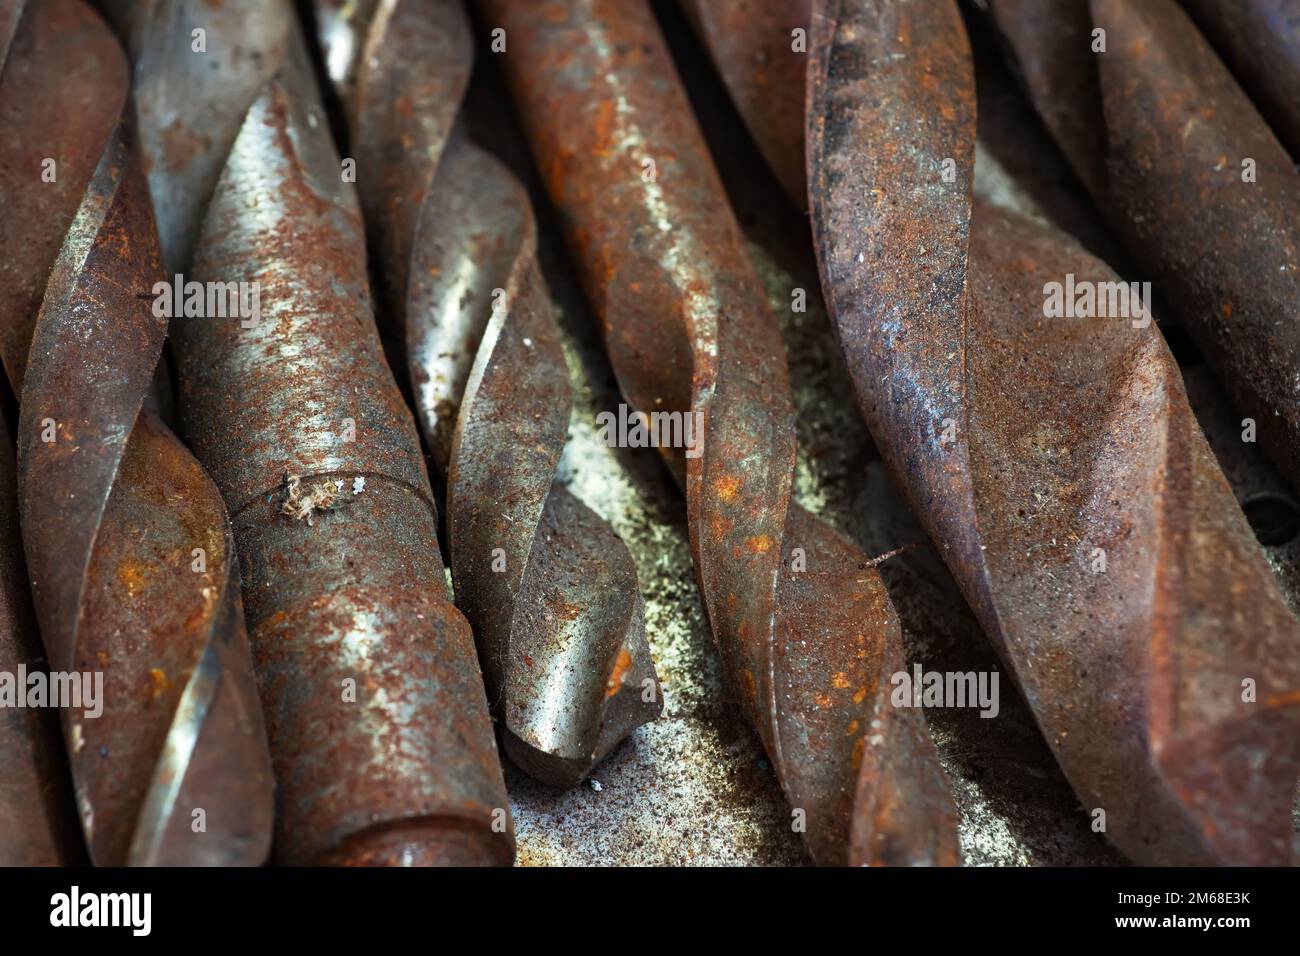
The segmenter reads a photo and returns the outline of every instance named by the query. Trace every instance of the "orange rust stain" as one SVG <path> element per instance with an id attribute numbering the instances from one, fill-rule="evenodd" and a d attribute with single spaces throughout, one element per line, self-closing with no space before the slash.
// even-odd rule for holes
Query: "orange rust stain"
<path id="1" fill-rule="evenodd" d="M 170 682 L 165 672 L 158 668 L 151 668 L 150 671 L 152 697 L 156 699 L 164 693 L 170 686 Z"/>
<path id="2" fill-rule="evenodd" d="M 627 648 L 623 646 L 618 653 L 614 667 L 607 681 L 606 698 L 612 697 L 620 690 L 625 676 L 632 664 L 632 658 Z"/>
<path id="3" fill-rule="evenodd" d="M 595 139 L 593 150 L 597 155 L 607 155 L 612 151 L 610 147 L 615 138 L 616 128 L 616 102 L 612 99 L 607 99 L 599 102 L 593 125 L 593 132 Z"/>
<path id="4" fill-rule="evenodd" d="M 773 542 L 770 536 L 766 535 L 752 536 L 746 540 L 746 547 L 752 552 L 756 554 L 765 554 L 771 549 Z"/>
<path id="5" fill-rule="evenodd" d="M 852 735 L 858 732 L 860 725 L 858 720 L 855 719 L 850 722 L 846 731 L 846 735 Z"/>
<path id="6" fill-rule="evenodd" d="M 846 689 L 850 686 L 850 682 L 844 672 L 836 672 L 832 681 L 833 686 L 838 689 Z"/>
<path id="7" fill-rule="evenodd" d="M 744 693 L 747 699 L 752 703 L 757 702 L 757 690 L 755 681 L 753 675 L 748 669 L 743 672 Z"/>
<path id="8" fill-rule="evenodd" d="M 854 771 L 858 770 L 861 764 L 866 742 L 866 737 L 859 737 L 855 743 L 851 755 L 851 766 Z"/>
<path id="9" fill-rule="evenodd" d="M 853 697 L 853 702 L 856 704 L 860 704 L 865 698 L 868 692 L 866 686 L 859 688 Z"/>
<path id="10" fill-rule="evenodd" d="M 833 702 L 829 695 L 823 694 L 818 694 L 814 699 L 817 705 L 822 708 L 830 708 L 833 704 Z"/>
<path id="11" fill-rule="evenodd" d="M 548 179 L 550 189 L 553 194 L 562 195 L 564 191 L 570 155 L 562 153 L 556 160 L 549 164 Z M 583 244 L 579 241 L 580 248 Z"/>
<path id="12" fill-rule="evenodd" d="M 203 605 L 195 607 L 187 616 L 184 623 L 184 627 L 187 632 L 197 631 L 206 619 L 209 608 L 210 602 L 206 601 Z"/>
<path id="13" fill-rule="evenodd" d="M 1227 319 L 1231 317 L 1233 313 L 1233 305 L 1229 302 L 1224 302 L 1221 309 L 1223 318 Z"/>
<path id="14" fill-rule="evenodd" d="M 716 492 L 722 501 L 730 503 L 735 498 L 743 482 L 739 476 L 729 475 L 724 475 L 714 480 L 714 487 Z"/>
<path id="15" fill-rule="evenodd" d="M 147 584 L 150 570 L 147 566 L 127 558 L 120 563 L 117 570 L 118 579 L 127 590 L 130 597 L 135 597 Z"/>
<path id="16" fill-rule="evenodd" d="M 1266 707 L 1282 707 L 1291 705 L 1300 704 L 1300 690 L 1269 696 L 1264 699 L 1264 703 Z"/>
<path id="17" fill-rule="evenodd" d="M 564 620 L 569 621 L 575 620 L 583 613 L 583 607 L 578 604 L 561 600 L 557 600 L 551 604 L 551 610 L 555 615 Z"/>

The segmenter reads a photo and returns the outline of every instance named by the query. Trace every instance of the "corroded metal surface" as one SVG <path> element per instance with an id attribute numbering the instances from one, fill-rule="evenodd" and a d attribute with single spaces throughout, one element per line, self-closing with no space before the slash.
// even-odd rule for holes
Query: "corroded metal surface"
<path id="1" fill-rule="evenodd" d="M 994 30 L 985 18 L 967 8 L 965 20 L 970 35 L 976 80 L 977 141 L 974 188 L 977 195 L 999 193 L 1002 197 L 1017 196 L 1011 203 L 996 202 L 1068 234 L 1126 278 L 1134 271 L 1119 242 L 1039 117 L 1005 64 Z"/>
<path id="2" fill-rule="evenodd" d="M 167 274 L 185 270 L 190 262 L 201 221 L 228 152 L 249 107 L 282 62 L 294 18 L 291 0 L 107 0 L 104 9 L 126 42 L 133 62 L 133 92 L 149 184 Z"/>
<path id="3" fill-rule="evenodd" d="M 503 781 L 468 624 L 446 597 L 444 570 L 437 544 L 437 515 L 412 418 L 385 363 L 371 313 L 360 212 L 353 189 L 343 179 L 302 42 L 295 33 L 284 65 L 249 108 L 206 212 L 193 268 L 199 280 L 259 283 L 261 320 L 190 318 L 177 322 L 180 405 L 187 436 L 212 472 L 231 510 L 241 558 L 245 601 L 279 789 L 275 855 L 282 861 L 360 864 L 509 863 L 514 847 Z"/>
<path id="4" fill-rule="evenodd" d="M 640 729 L 602 764 L 590 785 L 559 793 L 506 766 L 522 865 L 700 864 L 721 865 L 788 865 L 808 861 L 771 767 L 722 675 L 695 586 L 686 524 L 678 493 L 653 449 L 609 449 L 598 438 L 595 416 L 621 400 L 583 295 L 569 266 L 556 222 L 496 81 L 495 59 L 487 56 L 470 91 L 472 132 L 527 183 L 539 215 L 539 250 L 574 379 L 574 410 L 560 474 L 572 491 L 610 521 L 634 555 L 645 596 L 648 636 L 664 689 L 665 715 Z M 736 149 L 746 130 L 681 18 L 661 5 L 663 26 L 747 241 L 747 247 L 784 334 L 797 413 L 798 444 L 794 494 L 799 502 L 852 537 L 868 555 L 914 546 L 879 565 L 903 625 L 907 661 L 943 671 L 996 671 L 999 663 L 923 530 L 916 525 L 865 431 L 820 296 L 806 219 L 787 201 L 756 150 Z M 1000 713 L 995 721 L 958 707 L 929 711 L 929 723 L 958 808 L 962 859 L 968 865 L 1115 865 L 1123 858 L 1095 832 L 1020 699 L 1003 675 Z M 807 291 L 806 312 L 791 308 L 794 289 Z"/>
<path id="5" fill-rule="evenodd" d="M 484 397 L 509 401 L 511 384 L 567 402 L 546 370 L 560 353 L 573 378 L 568 440 L 556 466 L 553 439 L 564 419 L 550 408 L 526 425 L 540 438 L 533 493 L 544 479 L 601 515 L 627 543 L 644 591 L 649 641 L 660 673 L 665 716 L 632 732 L 630 743 L 611 752 L 587 785 L 560 792 L 505 766 L 523 863 L 792 863 L 806 857 L 773 773 L 722 676 L 693 574 L 688 525 L 670 476 L 650 450 L 609 449 L 598 435 L 594 417 L 621 401 L 581 298 L 567 273 L 553 215 L 526 161 L 486 133 L 511 124 L 508 105 L 470 90 L 471 103 L 438 93 L 448 128 L 456 117 L 527 181 L 541 219 L 537 243 L 529 239 L 531 214 L 509 175 L 459 134 L 437 149 L 441 172 L 457 189 L 411 207 L 438 213 L 431 265 L 454 260 L 467 234 L 495 252 L 462 288 L 477 302 L 512 287 L 510 320 L 493 331 L 483 364 L 506 361 L 511 374 Z M 944 670 L 993 670 L 997 665 L 959 590 L 897 493 L 852 404 L 851 389 L 818 297 L 806 221 L 780 196 L 672 2 L 656 5 L 749 244 L 748 250 L 786 339 L 798 439 L 791 497 L 853 540 L 867 555 L 893 554 L 878 567 L 900 617 L 905 658 Z M 1002 710 L 993 722 L 960 708 L 930 711 L 930 726 L 957 805 L 962 859 L 969 864 L 1118 863 L 1104 837 L 1089 830 L 1091 808 L 1074 799 L 1021 698 L 1003 681 Z M 146 5 L 155 30 L 129 34 L 135 56 L 143 60 L 140 38 L 189 46 L 181 8 L 208 26 L 216 83 L 205 84 L 211 64 L 178 56 L 171 66 L 137 74 L 142 98 L 212 110 L 204 126 L 181 108 L 173 115 L 206 146 L 196 166 L 177 159 L 172 196 L 181 200 L 175 222 L 193 236 L 247 108 L 279 62 L 240 62 L 240 49 L 264 56 L 273 33 L 254 21 L 280 9 L 227 2 Z M 975 193 L 1076 234 L 1097 254 L 1106 240 L 1069 191 L 1055 158 L 1027 133 L 1014 91 L 979 76 L 980 154 L 973 177 Z M 1296 506 L 1285 484 L 1242 442 L 1240 418 L 1214 390 L 1205 368 L 1184 366 L 1193 405 L 1289 599 L 1297 592 Z M 72 219 L 85 188 L 85 178 L 16 192 L 6 199 L 10 258 L 0 260 L 0 308 L 20 321 L 0 325 L 11 344 L 0 351 L 24 374 L 27 346 L 49 269 L 63 236 L 24 228 L 27 220 Z M 39 164 L 46 140 L 84 151 L 87 178 L 117 117 L 92 102 L 121 90 L 77 81 L 96 70 L 101 51 L 63 64 L 71 83 L 41 91 L 51 133 L 33 144 L 10 141 L 11 170 Z M 318 529 L 349 514 L 350 500 L 333 481 L 294 475 L 276 490 L 272 505 L 280 519 Z M 364 2 L 339 5 L 347 40 L 323 59 L 326 69 L 343 64 L 342 99 L 358 80 L 356 41 L 381 6 L 393 14 L 401 5 Z M 436 368 L 449 379 L 469 376 L 482 334 L 500 317 L 471 305 L 448 331 L 474 340 Z M 448 399 L 429 441 L 440 466 L 450 456 L 463 385 L 443 389 Z M 324 855 L 323 859 L 415 860 L 399 827 L 392 840 Z M 452 44 L 418 80 L 421 90 L 434 89 L 445 65 L 453 75 L 468 49 Z M 22 797 L 28 846 L 51 847 L 33 799 Z M 187 154 L 178 137 L 153 137 L 149 111 L 140 109 L 150 153 Z M 800 96 L 768 85 L 770 111 L 801 112 Z M 0 4 L 0 62 L 20 12 L 17 4 Z M 373 251 L 383 253 L 385 217 L 365 211 Z M 386 137 L 402 137 L 404 119 L 371 112 Z M 1179 336 L 1170 340 L 1181 363 L 1196 362 L 1197 354 Z M 554 297 L 559 333 L 536 319 Z M 546 272 L 546 283 L 523 280 L 535 255 Z M 535 365 L 518 362 L 519 345 L 548 357 Z M 763 71 L 769 62 L 741 55 L 728 61 Z M 362 159 L 359 186 L 374 186 L 371 161 Z M 156 197 L 168 194 L 157 164 L 150 169 Z M 724 38 L 761 55 L 750 34 Z M 186 81 L 170 91 L 160 74 L 173 70 Z M 336 110 L 330 118 L 342 144 L 350 140 Z M 376 161 L 402 171 L 404 157 L 379 155 Z M 417 217 L 398 210 L 389 220 L 415 227 Z M 144 407 L 165 410 L 165 395 L 149 395 Z M 700 102 L 712 98 L 727 115 L 725 123 Z M 807 293 L 805 313 L 790 304 L 795 291 Z M 98 134 L 77 135 L 89 120 L 103 122 Z M 244 19 L 227 23 L 218 14 L 236 7 Z M 164 259 L 177 243 L 164 224 Z M 385 90 L 401 91 L 400 68 Z M 489 420 L 504 431 L 514 414 Z M 121 17 L 130 4 L 103 3 Z M 361 158 L 365 150 L 355 142 L 344 152 Z M 403 299 L 387 315 L 400 321 Z M 978 212 L 972 230 L 989 228 Z M 429 157 L 412 149 L 416 168 Z M 154 387 L 167 386 L 162 367 Z"/>
<path id="6" fill-rule="evenodd" d="M 468 79 L 473 44 L 460 0 L 407 0 L 379 6 L 369 21 L 345 21 L 341 4 L 320 4 L 317 13 L 324 58 L 351 118 L 362 195 L 391 313 L 403 328 L 416 410 L 446 486 L 450 563 L 458 602 L 475 628 L 490 702 L 497 716 L 504 748 L 521 767 L 554 786 L 573 786 L 636 727 L 659 714 L 663 704 L 644 635 L 644 613 L 636 572 L 626 548 L 601 519 L 553 479 L 566 439 L 571 400 L 569 378 L 547 290 L 536 262 L 536 230 L 529 198 L 508 170 L 462 135 L 448 136 Z M 355 67 L 338 52 L 349 49 L 364 55 Z"/>
<path id="7" fill-rule="evenodd" d="M 975 106 L 967 42 L 954 4 L 827 1 L 816 10 L 808 142 L 813 218 L 823 279 L 863 416 L 978 617 L 1007 660 L 1044 734 L 1086 808 L 1105 811 L 1106 834 L 1133 860 L 1151 863 L 1285 863 L 1291 859 L 1289 811 L 1297 770 L 1298 628 L 1187 406 L 1178 371 L 1158 331 L 1127 316 L 1046 319 L 1043 306 L 1047 284 L 1073 273 L 1079 281 L 1115 282 L 1110 269 L 1059 234 L 970 199 Z M 956 177 L 944 182 L 943 160 L 954 159 Z"/>
<path id="8" fill-rule="evenodd" d="M 1232 70 L 1296 161 L 1300 163 L 1300 2 L 1296 0 L 1251 0 L 1247 2 L 1224 2 L 1220 0 L 1182 0 L 1182 3 Z"/>
<path id="9" fill-rule="evenodd" d="M 1300 392 L 1296 389 L 1300 328 L 1294 320 L 1300 287 L 1300 179 L 1286 150 L 1186 14 L 1171 0 L 1069 0 L 993 0 L 988 6 L 1034 103 L 1063 150 L 1134 257 L 1220 375 L 1236 405 L 1257 422 L 1260 443 L 1295 486 L 1300 485 Z M 1105 30 L 1107 52 L 1092 53 L 1093 31 Z"/>
<path id="10" fill-rule="evenodd" d="M 37 708 L 17 707 L 8 704 L 0 709 L 0 817 L 0 866 L 48 866 L 78 863 L 83 856 L 71 787 L 62 753 L 57 719 L 52 712 Z M 27 582 L 18 527 L 14 449 L 7 426 L 0 419 L 0 674 L 15 680 L 15 688 L 26 683 L 18 676 L 45 668 Z"/>
<path id="11" fill-rule="evenodd" d="M 680 447 L 662 449 L 667 463 L 686 493 L 692 553 L 708 619 L 740 703 L 764 742 L 815 859 L 821 862 L 956 862 L 955 812 L 923 720 L 916 710 L 888 707 L 889 675 L 902 667 L 898 620 L 878 575 L 854 545 L 790 501 L 795 461 L 793 410 L 782 342 L 654 19 L 645 4 L 486 2 L 483 6 L 489 26 L 504 26 L 511 48 L 504 61 L 549 192 L 566 218 L 572 249 L 601 322 L 610 359 L 628 402 L 641 410 L 702 416 L 703 454 L 687 456 Z"/>
<path id="12" fill-rule="evenodd" d="M 1285 480 L 1253 444 L 1242 441 L 1241 415 L 1237 414 L 1206 364 L 1197 364 L 1183 369 L 1189 401 L 1224 472 L 1274 571 L 1294 614 L 1300 607 L 1300 505 Z"/>
<path id="13" fill-rule="evenodd" d="M 806 207 L 807 195 L 803 142 L 804 90 L 808 59 L 808 34 L 813 0 L 680 0 L 712 56 L 737 107 L 788 195 L 802 208 Z"/>
<path id="14" fill-rule="evenodd" d="M 103 676 L 102 714 L 65 706 L 63 722 L 86 842 L 95 863 L 261 863 L 270 839 L 271 779 L 221 499 L 198 463 L 142 403 L 161 350 L 165 323 L 152 312 L 150 290 L 161 275 L 155 229 L 127 109 L 127 70 L 122 54 L 99 19 L 77 0 L 56 0 L 24 9 L 0 77 L 0 104 L 7 126 L 0 158 L 4 256 L 20 278 L 2 304 L 4 363 L 20 399 L 18 446 L 19 505 L 33 593 L 51 670 Z M 41 156 L 59 157 L 54 181 L 43 182 Z"/>

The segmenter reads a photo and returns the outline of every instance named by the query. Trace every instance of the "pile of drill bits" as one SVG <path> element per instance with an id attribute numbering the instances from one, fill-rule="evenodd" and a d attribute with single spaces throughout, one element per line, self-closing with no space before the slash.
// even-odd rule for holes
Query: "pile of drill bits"
<path id="1" fill-rule="evenodd" d="M 0 0 L 0 353 L 9 386 L 0 435 L 0 865 L 459 865 L 659 863 L 1291 865 L 1300 828 L 1300 325 L 1300 3 L 1290 0 L 402 0 Z"/>

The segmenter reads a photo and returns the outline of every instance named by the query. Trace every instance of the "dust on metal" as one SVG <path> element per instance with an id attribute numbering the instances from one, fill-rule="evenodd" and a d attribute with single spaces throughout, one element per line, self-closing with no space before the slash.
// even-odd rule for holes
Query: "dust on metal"
<path id="1" fill-rule="evenodd" d="M 956 862 L 955 810 L 920 712 L 889 707 L 889 676 L 901 667 L 898 621 L 877 573 L 855 546 L 790 501 L 795 452 L 793 410 L 783 344 L 654 18 L 644 3 L 530 3 L 490 0 L 481 4 L 487 26 L 505 28 L 511 47 L 504 63 L 544 180 L 568 227 L 571 250 L 599 318 L 612 365 L 629 403 L 642 411 L 700 412 L 704 423 L 704 454 L 692 459 L 673 448 L 664 457 L 686 494 L 692 550 L 709 623 L 742 706 L 766 746 L 814 858 L 823 863 Z"/>
<path id="2" fill-rule="evenodd" d="M 1281 863 L 1291 859 L 1289 812 L 1297 769 L 1298 628 L 1188 405 L 1179 372 L 1156 326 L 1124 316 L 1047 319 L 1043 307 L 1047 284 L 1072 273 L 1081 281 L 1118 282 L 1110 268 L 1052 229 L 971 199 L 974 99 L 968 43 L 955 4 L 862 2 L 819 5 L 809 97 L 808 150 L 814 231 L 825 288 L 864 419 L 984 627 L 1007 661 L 1042 731 L 1088 813 L 1104 812 L 1105 834 L 1132 859 L 1146 864 Z M 945 158 L 956 160 L 952 182 L 940 175 Z"/>
<path id="3" fill-rule="evenodd" d="M 257 864 L 265 859 L 270 841 L 272 781 L 241 611 L 225 511 L 215 487 L 191 455 L 145 404 L 166 327 L 153 313 L 150 291 L 163 272 L 129 104 L 127 64 L 106 26 L 79 0 L 46 3 L 4 5 L 17 24 L 0 77 L 0 103 L 7 126 L 0 158 L 0 196 L 6 205 L 0 247 L 19 277 L 0 304 L 0 350 L 20 404 L 17 447 L 19 507 L 34 600 L 51 671 L 103 674 L 103 715 L 66 707 L 61 715 L 81 823 L 92 861 L 102 864 Z M 60 157 L 54 181 L 40 182 L 41 153 Z"/>

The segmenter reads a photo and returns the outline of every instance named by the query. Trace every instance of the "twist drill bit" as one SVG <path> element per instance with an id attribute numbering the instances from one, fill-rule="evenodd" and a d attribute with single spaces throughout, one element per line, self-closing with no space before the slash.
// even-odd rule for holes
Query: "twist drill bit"
<path id="1" fill-rule="evenodd" d="M 437 515 L 415 428 L 383 356 L 370 310 L 363 230 L 354 192 L 343 180 L 301 39 L 295 32 L 283 67 L 253 103 L 234 142 L 206 213 L 193 268 L 198 278 L 260 290 L 260 317 L 184 319 L 176 331 L 182 419 L 188 436 L 228 501 L 240 549 L 245 601 L 279 789 L 276 856 L 289 863 L 420 864 L 509 863 L 514 846 L 502 776 L 469 627 L 449 601 L 437 539 Z"/>
<path id="2" fill-rule="evenodd" d="M 788 194 L 800 208 L 806 208 L 804 93 L 807 64 L 807 29 L 811 19 L 811 0 L 732 0 L 703 4 L 698 0 L 679 0 L 704 42 L 731 97 Z M 1086 195 L 1078 195 L 1073 173 L 1049 137 L 1037 135 L 1040 120 L 1015 86 L 989 41 L 975 50 L 977 82 L 980 156 L 987 161 L 989 186 L 1005 186 L 1031 199 L 1038 211 L 1109 262 L 1115 263 L 1119 254 L 1095 206 Z M 977 165 L 976 190 L 983 174 Z"/>
<path id="3" fill-rule="evenodd" d="M 19 504 L 33 593 L 51 670 L 103 678 L 100 707 L 64 707 L 63 722 L 86 842 L 93 862 L 108 864 L 256 864 L 265 858 L 270 837 L 272 782 L 221 500 L 204 471 L 143 401 L 162 347 L 165 324 L 152 313 L 149 291 L 161 274 L 153 219 L 127 116 L 127 65 L 106 27 L 78 0 L 54 0 L 36 5 L 5 4 L 5 12 L 20 19 L 0 77 L 0 112 L 8 126 L 0 146 L 0 190 L 7 209 L 0 231 L 0 247 L 17 280 L 3 301 L 3 361 L 20 401 L 18 441 Z"/>
<path id="4" fill-rule="evenodd" d="M 1075 237 L 1087 250 L 1124 275 L 1132 273 L 1132 266 L 1095 203 L 1087 193 L 1005 63 L 995 35 L 986 19 L 965 15 L 974 62 L 977 118 L 976 155 L 973 189 L 975 195 Z"/>
<path id="5" fill-rule="evenodd" d="M 644 631 L 644 615 L 636 571 L 626 547 L 602 520 L 553 479 L 566 438 L 570 411 L 569 376 L 536 251 L 536 228 L 528 196 L 507 168 L 459 134 L 448 138 L 471 69 L 472 35 L 460 0 L 400 0 L 380 6 L 364 24 L 340 20 L 341 4 L 318 5 L 326 66 L 332 71 L 352 120 L 362 202 L 382 271 L 389 311 L 404 328 L 415 407 L 446 487 L 450 561 L 458 602 L 475 628 L 488 691 L 507 753 L 533 776 L 560 787 L 578 784 L 607 752 L 663 707 Z M 355 67 L 339 50 L 367 51 Z"/>
<path id="6" fill-rule="evenodd" d="M 133 92 L 142 148 L 167 273 L 183 272 L 190 265 L 201 221 L 232 143 L 250 106 L 284 60 L 290 30 L 294 22 L 292 4 L 283 0 L 104 0 L 105 11 L 125 41 L 133 61 Z"/>
<path id="7" fill-rule="evenodd" d="M 807 185 L 802 145 L 804 112 L 803 95 L 807 65 L 807 37 L 813 0 L 679 0 L 708 49 L 729 92 L 765 159 L 790 197 L 802 209 L 807 207 Z"/>
<path id="8" fill-rule="evenodd" d="M 1225 3 L 1212 0 L 1181 0 L 1183 5 L 1226 61 L 1294 159 L 1300 163 L 1300 3 L 1295 0 L 1252 0 L 1248 3 Z"/>
<path id="9" fill-rule="evenodd" d="M 898 620 L 876 570 L 852 544 L 790 501 L 795 451 L 792 405 L 782 341 L 649 6 L 600 0 L 559 4 L 490 0 L 484 4 L 489 26 L 505 28 L 507 70 L 549 192 L 566 219 L 572 248 L 603 330 L 612 365 L 630 405 L 647 412 L 699 416 L 703 448 L 663 448 L 664 458 L 686 494 L 691 543 L 708 620 L 738 698 L 770 755 L 814 859 L 823 863 L 956 863 L 955 811 L 923 718 L 917 710 L 889 707 L 890 675 L 903 668 Z"/>
<path id="10" fill-rule="evenodd" d="M 0 790 L 0 866 L 56 866 L 78 862 L 78 830 L 71 786 L 62 756 L 57 722 L 51 714 L 38 708 L 16 706 L 4 697 L 27 686 L 27 673 L 43 669 L 18 532 L 16 462 L 8 428 L 0 418 L 0 681 L 12 682 L 7 689 L 0 685 Z M 4 47 L 7 24 L 0 19 L 0 47 Z"/>
<path id="11" fill-rule="evenodd" d="M 777 218 L 788 262 L 806 260 L 810 270 L 782 281 L 782 288 L 807 287 L 812 323 L 792 316 L 792 330 L 804 329 L 790 345 L 797 408 L 811 423 L 828 414 L 836 416 L 830 436 L 800 424 L 801 442 L 807 434 L 810 468 L 849 476 L 849 500 L 827 498 L 828 514 L 838 513 L 868 553 L 895 555 L 879 567 L 903 626 L 904 646 L 910 657 L 944 673 L 996 673 L 995 653 L 935 547 L 917 522 L 860 419 L 858 426 L 843 417 L 857 415 L 849 377 L 824 353 L 809 374 L 809 345 L 821 352 L 838 348 L 827 317 L 817 316 L 820 285 L 811 237 L 779 203 L 756 214 L 755 203 L 770 204 L 770 191 L 743 170 L 755 168 L 752 158 L 735 149 L 734 124 L 719 116 L 709 134 L 711 148 L 735 205 L 759 219 L 745 222 L 746 235 L 756 238 L 772 228 L 763 226 L 763 217 Z M 1098 841 L 1086 818 L 1076 813 L 1078 802 L 1035 726 L 1032 711 L 1003 683 L 996 722 L 972 708 L 929 712 L 930 726 L 950 780 L 968 782 L 953 788 L 965 824 L 991 811 L 1011 813 L 1026 844 L 1014 857 L 986 842 L 962 847 L 966 862 L 1067 861 L 1111 864 L 1123 858 L 1108 843 Z M 1113 247 L 1101 219 L 1033 111 L 1002 66 L 1000 53 L 975 45 L 978 128 L 973 188 L 975 195 L 1044 223 L 1058 222 L 1093 252 Z M 797 123 L 786 130 L 804 155 L 804 84 L 771 88 L 768 110 L 797 116 Z M 828 373 L 839 386 L 813 397 L 808 386 Z M 767 69 L 767 64 L 751 60 L 748 69 Z M 740 4 L 753 10 L 756 0 L 740 0 Z M 800 380 L 795 378 L 799 360 L 804 364 Z"/>
<path id="12" fill-rule="evenodd" d="M 1300 487 L 1300 391 L 1297 387 L 1300 329 L 1293 314 L 1300 297 L 1300 183 L 1291 158 L 1191 21 L 1172 0 L 1071 0 L 1066 4 L 1039 0 L 993 0 L 988 6 L 1038 111 L 1136 261 L 1148 271 L 1154 285 L 1218 373 L 1237 406 L 1256 423 L 1259 443 L 1296 487 Z M 1106 52 L 1092 52 L 1096 30 L 1104 31 Z"/>
<path id="13" fill-rule="evenodd" d="M 1149 316 L 1046 318 L 1044 295 L 1069 274 L 1096 287 L 1118 281 L 1110 269 L 1056 232 L 970 200 L 975 117 L 969 48 L 955 4 L 900 0 L 820 0 L 816 13 L 809 83 L 808 160 L 814 229 L 824 285 L 865 420 L 977 615 L 1008 663 L 1071 784 L 1113 843 L 1141 863 L 1284 863 L 1290 860 L 1289 810 L 1299 765 L 1300 667 L 1297 627 L 1188 406 L 1178 369 Z M 945 158 L 956 167 L 953 183 L 941 176 Z"/>

